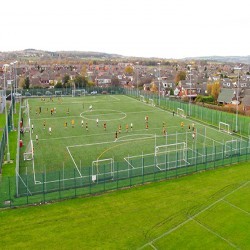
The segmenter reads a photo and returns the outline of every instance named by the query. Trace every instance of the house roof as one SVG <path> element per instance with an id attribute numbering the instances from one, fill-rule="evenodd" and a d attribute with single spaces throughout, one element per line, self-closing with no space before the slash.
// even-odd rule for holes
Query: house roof
<path id="1" fill-rule="evenodd" d="M 221 89 L 221 91 L 218 97 L 218 100 L 216 101 L 220 102 L 231 103 L 234 96 L 234 90 L 232 89 L 228 89 L 225 88 Z"/>

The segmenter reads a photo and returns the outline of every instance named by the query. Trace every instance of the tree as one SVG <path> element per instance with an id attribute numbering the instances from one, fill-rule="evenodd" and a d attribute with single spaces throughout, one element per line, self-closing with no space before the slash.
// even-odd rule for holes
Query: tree
<path id="1" fill-rule="evenodd" d="M 132 66 L 129 65 L 127 66 L 126 67 L 124 70 L 125 73 L 131 75 L 134 73 L 134 70 Z"/>
<path id="2" fill-rule="evenodd" d="M 61 81 L 58 81 L 54 87 L 55 88 L 62 88 L 63 86 Z"/>
<path id="3" fill-rule="evenodd" d="M 85 88 L 87 83 L 87 80 L 81 75 L 77 75 L 74 80 L 75 86 L 77 88 Z"/>
<path id="4" fill-rule="evenodd" d="M 63 86 L 64 87 L 69 87 L 70 85 L 70 76 L 66 74 L 63 78 L 62 80 Z"/>
<path id="5" fill-rule="evenodd" d="M 209 95 L 213 96 L 214 100 L 217 100 L 220 92 L 220 83 L 219 81 L 215 81 L 215 82 L 207 84 L 207 91 L 208 95 Z"/>
<path id="6" fill-rule="evenodd" d="M 184 71 L 179 71 L 175 77 L 175 83 L 177 83 L 182 80 L 185 80 L 186 78 L 186 72 Z"/>
<path id="7" fill-rule="evenodd" d="M 30 85 L 30 82 L 29 77 L 26 77 L 24 81 L 24 89 L 29 89 Z"/>
<path id="8" fill-rule="evenodd" d="M 86 65 L 83 65 L 82 69 L 81 70 L 80 75 L 83 77 L 85 77 L 87 72 L 87 68 Z"/>
<path id="9" fill-rule="evenodd" d="M 220 82 L 216 81 L 218 82 L 215 82 L 213 83 L 211 95 L 213 96 L 215 100 L 217 100 L 220 92 Z"/>

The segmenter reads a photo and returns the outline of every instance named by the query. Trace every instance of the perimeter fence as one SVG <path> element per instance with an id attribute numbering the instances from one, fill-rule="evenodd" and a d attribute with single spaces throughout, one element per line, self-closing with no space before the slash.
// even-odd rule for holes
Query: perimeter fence
<path id="1" fill-rule="evenodd" d="M 58 200 L 110 191 L 156 181 L 175 178 L 201 171 L 215 169 L 221 166 L 229 165 L 240 162 L 249 161 L 250 150 L 249 149 L 249 117 L 239 117 L 239 133 L 240 137 L 231 143 L 208 146 L 204 145 L 198 148 L 189 146 L 176 149 L 172 151 L 165 151 L 161 153 L 156 152 L 152 154 L 142 155 L 135 157 L 128 157 L 122 162 L 115 162 L 96 165 L 94 171 L 93 166 L 76 169 L 73 165 L 71 170 L 62 168 L 61 170 L 54 172 L 46 172 L 46 170 L 32 174 L 20 174 L 18 170 L 18 154 L 17 159 L 16 177 L 7 177 L 1 176 L 0 195 L 0 208 L 19 206 L 30 204 L 44 203 Z M 232 114 L 228 114 L 223 112 L 209 109 L 178 101 L 175 101 L 168 98 L 160 98 L 154 95 L 148 95 L 144 93 L 145 100 L 153 99 L 157 106 L 172 112 L 177 110 L 177 108 L 183 109 L 186 114 L 190 114 L 190 118 L 218 127 L 219 122 L 224 122 L 232 125 L 235 120 Z M 127 95 L 137 98 L 139 93 L 136 91 L 126 90 Z"/>
<path id="2" fill-rule="evenodd" d="M 10 207 L 38 203 L 44 203 L 69 198 L 94 194 L 133 186 L 165 179 L 171 179 L 201 171 L 215 169 L 221 166 L 229 165 L 249 160 L 249 141 L 240 140 L 229 145 L 218 145 L 214 147 L 192 148 L 183 148 L 179 150 L 167 152 L 159 155 L 155 154 L 151 154 L 128 158 L 123 162 L 114 162 L 113 167 L 108 164 L 98 164 L 98 170 L 94 174 L 93 167 L 85 167 L 80 169 L 80 172 L 74 168 L 67 170 L 62 169 L 55 172 L 36 172 L 36 174 L 17 174 L 18 190 L 16 190 L 16 181 L 15 177 L 10 177 L 2 178 L 0 189 L 1 196 L 0 201 L 0 207 Z"/>
<path id="3" fill-rule="evenodd" d="M 140 95 L 144 97 L 144 102 L 149 102 L 149 99 L 153 99 L 155 105 L 163 109 L 167 110 L 171 112 L 177 112 L 177 109 L 182 109 L 187 116 L 194 120 L 197 120 L 201 122 L 219 128 L 219 122 L 223 122 L 229 124 L 230 124 L 230 130 L 233 132 L 237 130 L 237 135 L 244 136 L 248 137 L 250 133 L 250 116 L 237 115 L 233 113 L 230 113 L 222 111 L 211 109 L 192 103 L 185 102 L 179 99 L 174 98 L 170 97 L 163 97 L 158 95 L 143 91 L 138 91 L 131 89 L 125 89 L 125 93 L 129 96 L 139 99 Z"/>

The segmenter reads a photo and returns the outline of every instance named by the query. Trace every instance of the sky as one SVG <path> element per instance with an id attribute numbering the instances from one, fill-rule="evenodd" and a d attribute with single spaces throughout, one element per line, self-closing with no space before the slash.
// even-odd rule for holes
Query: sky
<path id="1" fill-rule="evenodd" d="M 30 0 L 5 0 L 1 2 L 0 15 L 0 51 L 13 51 L 31 48 L 35 49 L 53 51 L 88 51 L 112 53 L 125 56 L 171 58 L 180 58 L 202 56 L 245 56 L 250 55 L 250 38 L 249 27 L 250 23 L 249 0 L 232 1 L 228 0 L 211 0 L 207 1 L 201 0 L 122 0 L 59 0 L 42 0 L 38 1 Z"/>

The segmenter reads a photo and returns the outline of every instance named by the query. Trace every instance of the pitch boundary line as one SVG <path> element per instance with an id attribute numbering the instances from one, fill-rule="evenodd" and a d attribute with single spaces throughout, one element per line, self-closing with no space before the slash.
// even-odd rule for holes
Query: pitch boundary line
<path id="1" fill-rule="evenodd" d="M 245 214 L 250 215 L 250 213 L 243 209 L 239 207 L 224 199 L 223 198 L 223 202 L 224 202 L 231 206 L 232 207 L 236 208 L 236 209 L 241 211 L 242 212 L 247 213 Z"/>
<path id="2" fill-rule="evenodd" d="M 238 247 L 228 240 L 222 236 L 217 233 L 206 226 L 204 225 L 200 222 L 198 220 L 192 219 L 192 221 L 196 222 L 199 226 L 203 227 L 203 228 L 216 236 L 221 239 L 228 243 L 229 245 L 237 249 L 239 249 Z"/>
<path id="3" fill-rule="evenodd" d="M 138 249 L 142 249 L 149 245 L 150 245 L 156 241 L 175 231 L 195 218 L 202 213 L 206 211 L 216 204 L 224 200 L 225 198 L 233 193 L 234 193 L 243 187 L 249 184 L 250 182 L 250 181 L 246 181 L 246 182 L 242 184 L 233 190 L 216 201 L 206 207 L 197 213 L 187 219 L 173 228 L 162 234 L 149 242 L 145 244 L 141 247 Z"/>
<path id="4" fill-rule="evenodd" d="M 77 165 L 68 147 L 66 147 L 69 154 L 78 172 L 80 176 L 81 178 L 82 176 L 80 170 L 79 170 Z"/>

